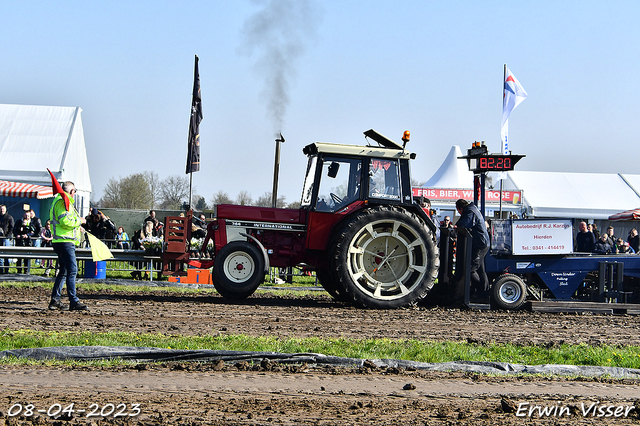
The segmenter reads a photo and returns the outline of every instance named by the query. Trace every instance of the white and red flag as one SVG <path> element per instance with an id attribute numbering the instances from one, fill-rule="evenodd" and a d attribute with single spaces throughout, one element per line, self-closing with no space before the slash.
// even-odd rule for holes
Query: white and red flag
<path id="1" fill-rule="evenodd" d="M 505 67 L 505 77 L 503 93 L 503 107 L 501 131 L 501 140 L 502 144 L 501 151 L 502 154 L 509 154 L 508 135 L 508 119 L 512 110 L 516 108 L 527 96 L 527 93 L 522 86 L 509 69 Z"/>

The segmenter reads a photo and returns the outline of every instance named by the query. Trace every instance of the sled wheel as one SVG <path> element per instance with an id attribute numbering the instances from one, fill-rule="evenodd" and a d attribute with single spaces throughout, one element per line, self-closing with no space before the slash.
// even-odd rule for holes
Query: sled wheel
<path id="1" fill-rule="evenodd" d="M 505 274 L 498 277 L 493 283 L 492 290 L 493 305 L 497 307 L 498 309 L 511 310 L 519 309 L 525 303 L 527 294 L 526 285 L 521 278 L 513 274 Z"/>
<path id="2" fill-rule="evenodd" d="M 362 211 L 349 220 L 344 226 L 338 236 L 332 261 L 332 266 L 342 291 L 349 301 L 359 306 L 381 309 L 389 309 L 412 305 L 424 298 L 431 288 L 437 275 L 439 263 L 438 252 L 432 232 L 417 216 L 403 209 L 379 206 Z"/>
<path id="3" fill-rule="evenodd" d="M 251 295 L 264 280 L 265 273 L 264 270 L 265 265 L 263 256 L 259 249 L 253 245 L 247 242 L 236 241 L 223 246 L 215 257 L 213 273 L 214 288 L 224 297 L 230 299 L 243 299 Z"/>

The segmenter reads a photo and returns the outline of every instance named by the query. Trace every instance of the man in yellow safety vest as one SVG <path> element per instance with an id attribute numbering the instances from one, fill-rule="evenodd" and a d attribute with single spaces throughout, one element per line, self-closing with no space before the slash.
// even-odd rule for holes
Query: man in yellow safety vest
<path id="1" fill-rule="evenodd" d="M 82 230 L 81 225 L 85 223 L 85 219 L 80 216 L 73 205 L 75 201 L 73 197 L 77 191 L 73 182 L 67 181 L 62 184 L 63 193 L 58 193 L 51 207 L 50 216 L 52 235 L 52 246 L 58 257 L 59 271 L 56 277 L 49 306 L 50 310 L 61 310 L 67 308 L 60 302 L 63 279 L 65 282 L 70 303 L 69 310 L 83 311 L 88 310 L 87 306 L 80 301 L 76 294 L 76 287 L 77 265 L 75 250 L 80 243 Z"/>

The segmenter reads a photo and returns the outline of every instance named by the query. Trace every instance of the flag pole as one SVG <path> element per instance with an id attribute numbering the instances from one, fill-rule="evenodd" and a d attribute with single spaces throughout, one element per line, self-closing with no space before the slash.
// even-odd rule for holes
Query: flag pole
<path id="1" fill-rule="evenodd" d="M 501 220 L 502 218 L 502 205 L 503 187 L 503 179 L 501 179 L 500 182 L 500 203 L 499 216 Z M 505 173 L 504 171 L 503 173 Z"/>
<path id="2" fill-rule="evenodd" d="M 198 65 L 199 59 L 195 54 L 194 79 L 189 129 L 188 146 L 188 152 L 186 169 L 186 173 L 190 175 L 189 180 L 189 190 L 188 209 L 191 209 L 192 203 L 192 182 L 193 172 L 199 171 L 200 165 L 200 153 L 199 146 L 200 142 L 199 125 L 203 117 L 202 111 L 200 82 Z"/>
<path id="3" fill-rule="evenodd" d="M 500 195 L 499 216 L 501 220 L 502 218 L 502 213 L 503 209 L 502 208 L 503 186 L 503 179 L 500 179 Z M 505 62 L 504 67 L 504 71 L 502 84 L 503 98 L 503 111 L 504 109 L 504 98 L 505 100 L 504 91 L 504 86 L 506 79 L 507 64 Z M 500 150 L 502 151 L 503 141 L 501 140 Z M 507 172 L 502 172 L 503 174 Z"/>
<path id="4" fill-rule="evenodd" d="M 187 210 L 187 211 L 191 209 L 192 201 L 192 180 L 193 174 L 191 171 L 189 181 L 189 204 Z"/>

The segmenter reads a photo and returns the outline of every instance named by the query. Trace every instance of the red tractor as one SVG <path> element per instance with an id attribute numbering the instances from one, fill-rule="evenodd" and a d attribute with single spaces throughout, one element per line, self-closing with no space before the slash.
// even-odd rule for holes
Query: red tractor
<path id="1" fill-rule="evenodd" d="M 213 282 L 217 291 L 225 298 L 240 299 L 250 296 L 263 281 L 270 267 L 300 266 L 316 272 L 319 282 L 334 298 L 363 307 L 386 309 L 412 305 L 425 297 L 433 285 L 439 269 L 439 256 L 435 236 L 436 228 L 419 205 L 413 202 L 409 160 L 416 157 L 400 145 L 373 130 L 363 132 L 368 140 L 375 141 L 377 145 L 357 146 L 314 142 L 303 149 L 308 158 L 307 174 L 304 181 L 300 209 L 286 209 L 231 205 L 217 205 L 214 220 L 208 224 L 204 247 L 210 239 L 214 242 L 214 259 L 207 262 L 190 259 L 186 247 L 190 238 L 191 218 L 167 217 L 165 223 L 165 250 L 163 254 L 163 274 L 184 274 L 183 263 L 204 267 L 213 266 Z M 403 139 L 405 146 L 408 139 L 407 131 Z"/>

